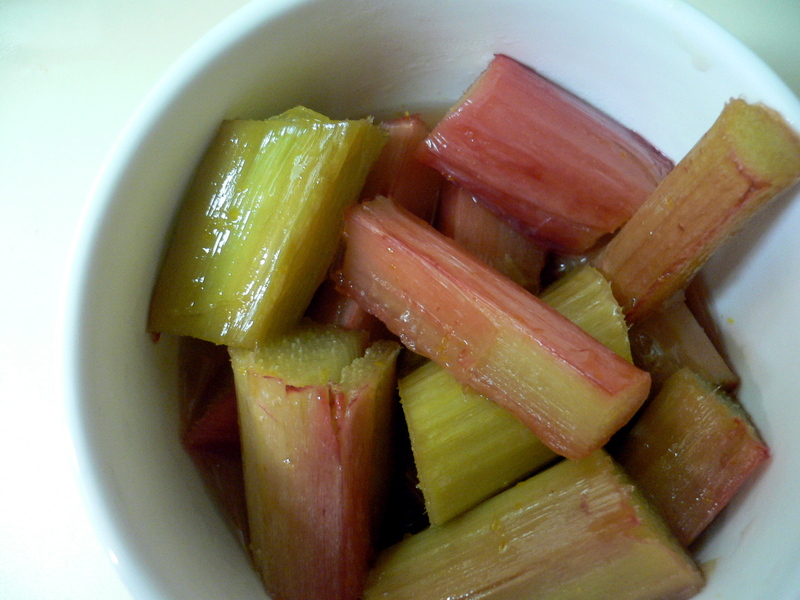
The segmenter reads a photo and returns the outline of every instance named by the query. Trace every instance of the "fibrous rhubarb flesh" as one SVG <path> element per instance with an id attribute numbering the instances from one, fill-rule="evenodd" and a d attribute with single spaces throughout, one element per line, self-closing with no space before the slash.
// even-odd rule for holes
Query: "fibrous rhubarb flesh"
<path id="1" fill-rule="evenodd" d="M 186 335 L 233 347 L 252 347 L 265 336 L 291 328 L 303 313 L 337 251 L 345 206 L 355 201 L 371 166 L 385 143 L 385 134 L 368 120 L 334 121 L 301 106 L 264 121 L 235 120 L 223 122 L 199 168 L 179 214 L 176 228 L 154 289 L 148 322 L 151 331 Z"/>
<path id="2" fill-rule="evenodd" d="M 733 389 L 738 385 L 739 379 L 699 323 L 682 298 L 676 298 L 658 310 L 634 324 L 630 330 L 630 340 L 635 364 L 651 373 L 654 389 L 658 390 L 670 376 L 684 367 L 688 367 L 714 385 L 727 389 Z"/>
<path id="3" fill-rule="evenodd" d="M 800 178 L 800 137 L 778 113 L 760 104 L 749 104 L 741 99 L 733 99 L 726 104 L 720 115 L 708 131 L 660 184 L 600 254 L 595 263 L 611 282 L 615 293 L 630 322 L 638 320 L 656 309 L 686 286 L 710 256 L 725 240 L 738 231 L 753 214 Z"/>
<path id="4" fill-rule="evenodd" d="M 379 126 L 388 133 L 388 140 L 366 179 L 361 195 L 363 199 L 371 199 L 377 196 L 390 197 L 397 203 L 424 220 L 432 222 L 435 214 L 440 193 L 445 181 L 442 175 L 416 158 L 416 151 L 418 146 L 431 131 L 419 115 L 413 114 L 400 117 L 383 122 Z"/>
<path id="5" fill-rule="evenodd" d="M 756 432 L 744 410 L 730 398 L 689 369 L 683 368 L 669 378 L 659 393 L 649 404 L 627 436 L 618 454 L 619 461 L 658 510 L 680 541 L 687 546 L 692 543 L 769 455 L 769 450 Z"/>
<path id="6" fill-rule="evenodd" d="M 551 449 L 570 458 L 582 458 L 604 444 L 633 415 L 649 393 L 650 376 L 624 360 L 565 317 L 469 253 L 453 241 L 385 198 L 360 204 L 348 212 L 345 229 L 346 251 L 336 276 L 340 289 L 382 320 L 410 349 L 432 359 L 452 373 L 455 377 L 511 411 Z"/>
<path id="7" fill-rule="evenodd" d="M 622 310 L 614 296 L 609 283 L 598 271 L 589 265 L 582 265 L 567 273 L 546 288 L 540 296 L 541 300 L 548 304 L 592 336 L 629 362 L 633 363 L 627 325 Z"/>
<path id="8" fill-rule="evenodd" d="M 427 514 L 432 525 L 440 525 L 516 482 L 557 457 L 532 432 L 509 412 L 469 387 L 461 384 L 448 372 L 432 361 L 402 378 L 398 383 L 403 409 L 408 426 L 414 458 Z"/>
<path id="9" fill-rule="evenodd" d="M 306 323 L 300 330 L 281 336 L 253 350 L 231 349 L 239 408 L 251 554 L 267 590 L 280 600 L 358 600 L 372 555 L 382 495 L 386 493 L 390 426 L 395 378 L 395 362 L 399 347 L 395 342 L 377 342 L 364 353 L 364 334 Z"/>
<path id="10" fill-rule="evenodd" d="M 500 214 L 513 220 L 521 231 L 547 245 L 565 252 L 578 253 L 590 247 L 604 234 L 613 232 L 629 218 L 672 167 L 672 163 L 638 135 L 531 69 L 504 55 L 497 55 L 486 70 L 460 100 L 436 126 L 419 151 L 420 158 L 487 202 Z"/>
<path id="11" fill-rule="evenodd" d="M 615 463 L 601 450 L 580 461 L 565 460 L 485 502 L 457 518 L 410 537 L 384 552 L 370 575 L 363 599 L 430 600 L 460 599 L 509 600 L 609 600 L 686 599 L 699 592 L 704 579 L 694 563 Z"/>
<path id="12" fill-rule="evenodd" d="M 546 252 L 488 209 L 472 194 L 456 184 L 448 183 L 443 190 L 435 223 L 437 229 L 457 242 L 470 252 L 532 293 L 537 293 L 540 286 L 540 277 L 545 262 Z"/>

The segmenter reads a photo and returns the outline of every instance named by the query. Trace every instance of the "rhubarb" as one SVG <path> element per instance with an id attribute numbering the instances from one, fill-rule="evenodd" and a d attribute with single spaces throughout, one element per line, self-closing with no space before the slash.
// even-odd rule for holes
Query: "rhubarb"
<path id="1" fill-rule="evenodd" d="M 545 263 L 546 252 L 488 209 L 469 192 L 454 183 L 448 183 L 443 190 L 435 224 L 437 229 L 457 242 L 470 252 L 532 293 L 537 293 L 540 286 L 540 276 Z"/>
<path id="2" fill-rule="evenodd" d="M 668 379 L 659 393 L 649 404 L 627 436 L 618 454 L 619 461 L 664 518 L 678 539 L 686 546 L 690 545 L 769 456 L 769 450 L 758 435 L 742 407 L 689 369 L 684 368 Z"/>
<path id="3" fill-rule="evenodd" d="M 408 425 L 415 462 L 429 520 L 432 525 L 440 525 L 530 474 L 556 457 L 530 430 L 506 410 L 467 386 L 462 385 L 448 372 L 435 363 L 428 362 L 398 382 L 403 409 Z"/>
<path id="4" fill-rule="evenodd" d="M 740 380 L 719 352 L 681 297 L 676 299 L 633 325 L 630 330 L 630 340 L 635 364 L 651 373 L 653 389 L 658 390 L 669 377 L 683 367 L 688 367 L 711 383 L 725 389 L 734 389 Z"/>
<path id="5" fill-rule="evenodd" d="M 459 245 L 387 199 L 381 198 L 352 207 L 348 212 L 345 229 L 346 248 L 340 268 L 335 275 L 340 289 L 377 317 L 412 350 L 431 359 L 450 371 L 459 381 L 470 386 L 512 412 L 550 448 L 569 458 L 580 458 L 600 447 L 633 415 L 649 393 L 650 376 L 629 363 L 553 309 L 463 249 Z"/>
<path id="6" fill-rule="evenodd" d="M 418 115 L 408 115 L 380 123 L 380 127 L 388 133 L 388 140 L 366 179 L 361 195 L 363 199 L 371 199 L 377 196 L 390 197 L 397 203 L 424 220 L 432 223 L 441 189 L 446 180 L 438 172 L 416 159 L 416 149 L 429 133 L 429 128 Z"/>
<path id="7" fill-rule="evenodd" d="M 300 106 L 265 121 L 224 121 L 201 164 L 178 216 L 177 226 L 153 292 L 149 320 L 150 331 L 186 335 L 233 347 L 252 347 L 267 336 L 291 328 L 303 314 L 317 286 L 322 281 L 339 245 L 344 207 L 356 200 L 368 171 L 385 143 L 385 134 L 369 121 L 333 121 Z"/>
<path id="8" fill-rule="evenodd" d="M 276 597 L 297 600 L 358 600 L 372 555 L 379 522 L 377 510 L 387 489 L 389 433 L 394 394 L 395 362 L 400 346 L 393 342 L 378 342 L 363 353 L 364 334 L 307 323 L 299 330 L 273 339 L 255 350 L 231 349 L 238 397 L 252 557 L 268 591 Z"/>
<path id="9" fill-rule="evenodd" d="M 603 250 L 594 264 L 611 280 L 614 291 L 630 322 L 643 318 L 685 287 L 714 251 L 727 239 L 738 231 L 752 215 L 800 178 L 800 137 L 778 113 L 760 104 L 749 104 L 740 99 L 733 99 L 726 104 L 721 114 L 708 131 L 660 184 L 636 213 Z"/>
<path id="10" fill-rule="evenodd" d="M 597 270 L 588 265 L 583 265 L 564 275 L 558 280 L 547 287 L 540 296 L 541 299 L 627 361 L 633 363 L 627 325 L 621 309 L 614 296 L 609 283 Z"/>
<path id="11" fill-rule="evenodd" d="M 363 600 L 386 598 L 401 600 L 485 599 L 590 600 L 619 599 L 623 600 L 686 599 L 699 591 L 704 581 L 698 568 L 615 463 L 601 450 L 580 461 L 563 461 L 485 502 L 460 517 L 410 537 L 384 552 L 370 575 Z"/>
<path id="12" fill-rule="evenodd" d="M 672 163 L 642 138 L 601 112 L 531 69 L 504 55 L 497 55 L 487 69 L 434 129 L 419 150 L 419 158 L 490 204 L 496 212 L 513 220 L 521 231 L 547 245 L 568 253 L 579 253 L 590 247 L 604 234 L 614 232 L 631 216 L 672 167 Z"/>
<path id="13" fill-rule="evenodd" d="M 450 519 L 534 472 L 556 456 L 526 427 L 509 412 L 469 387 L 458 383 L 454 377 L 435 363 L 428 362 L 400 380 L 398 384 L 422 491 L 431 524 L 438 525 Z M 607 282 L 594 268 L 584 266 L 569 274 L 546 290 L 541 299 L 630 362 L 630 351 L 627 344 L 627 327 Z"/>

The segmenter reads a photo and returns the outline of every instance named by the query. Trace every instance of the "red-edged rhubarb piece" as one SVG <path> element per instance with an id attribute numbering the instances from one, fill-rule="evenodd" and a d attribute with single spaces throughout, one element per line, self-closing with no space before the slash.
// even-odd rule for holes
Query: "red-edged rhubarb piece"
<path id="1" fill-rule="evenodd" d="M 751 424 L 743 409 L 731 399 L 689 369 L 684 368 L 669 378 L 660 392 L 649 404 L 628 435 L 618 455 L 621 464 L 653 503 L 680 541 L 688 547 L 768 457 L 770 452 Z"/>
<path id="2" fill-rule="evenodd" d="M 526 66 L 504 55 L 497 55 L 487 69 L 434 129 L 419 150 L 419 158 L 489 203 L 499 212 L 514 220 L 520 231 L 566 253 L 579 253 L 592 246 L 601 235 L 615 231 L 633 214 L 673 165 L 644 139 L 603 113 Z"/>
<path id="3" fill-rule="evenodd" d="M 305 316 L 319 323 L 339 326 L 346 329 L 363 331 L 369 334 L 370 339 L 375 341 L 392 337 L 382 322 L 378 319 L 364 310 L 357 302 L 337 290 L 333 281 L 329 279 L 322 283 L 315 294 Z"/>
<path id="4" fill-rule="evenodd" d="M 610 281 L 630 323 L 638 320 L 655 310 L 687 285 L 715 250 L 742 227 L 752 215 L 800 178 L 800 137 L 777 112 L 760 104 L 749 104 L 738 98 L 728 102 L 712 126 L 603 250 L 596 261 L 596 266 Z"/>
<path id="5" fill-rule="evenodd" d="M 419 115 L 413 114 L 382 122 L 379 126 L 388 133 L 388 141 L 370 171 L 361 194 L 363 199 L 371 199 L 377 196 L 389 197 L 417 216 L 429 222 L 433 220 L 441 189 L 445 181 L 442 175 L 416 158 L 417 148 L 431 131 Z"/>
<path id="6" fill-rule="evenodd" d="M 258 347 L 255 351 L 231 349 L 237 389 L 242 437 L 242 451 L 252 557 L 268 591 L 274 598 L 297 600 L 358 600 L 374 550 L 382 495 L 386 494 L 395 380 L 395 362 L 400 346 L 395 342 L 377 342 L 362 355 L 364 338 L 362 333 L 308 324 L 300 330 Z"/>
<path id="7" fill-rule="evenodd" d="M 545 262 L 546 252 L 480 203 L 474 195 L 456 184 L 448 183 L 442 193 L 435 223 L 436 228 L 482 260 L 533 293 L 537 293 L 540 285 L 540 277 Z"/>
<path id="8" fill-rule="evenodd" d="M 227 348 L 192 338 L 181 338 L 179 357 L 181 415 L 181 441 L 193 460 L 211 496 L 242 541 L 247 540 L 247 521 L 236 398 L 231 366 Z"/>
<path id="9" fill-rule="evenodd" d="M 345 231 L 346 250 L 337 277 L 340 289 L 361 303 L 364 308 L 381 319 L 409 348 L 437 362 L 460 380 L 511 411 L 554 451 L 570 458 L 581 458 L 604 444 L 631 417 L 649 393 L 650 375 L 633 366 L 546 304 L 463 249 L 457 243 L 385 198 L 363 203 L 347 212 Z"/>

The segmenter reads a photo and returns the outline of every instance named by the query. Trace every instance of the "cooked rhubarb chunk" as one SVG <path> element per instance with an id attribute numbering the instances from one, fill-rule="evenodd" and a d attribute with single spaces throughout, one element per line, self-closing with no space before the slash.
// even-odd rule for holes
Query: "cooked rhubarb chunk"
<path id="1" fill-rule="evenodd" d="M 419 115 L 408 115 L 380 123 L 380 127 L 388 133 L 389 138 L 380 155 L 370 171 L 361 194 L 363 199 L 371 199 L 377 196 L 390 197 L 397 203 L 424 220 L 432 223 L 441 189 L 446 180 L 441 174 L 416 158 L 416 150 L 419 145 L 431 131 Z"/>
<path id="2" fill-rule="evenodd" d="M 453 520 L 410 537 L 384 552 L 370 575 L 364 596 L 365 600 L 384 598 L 407 600 L 483 599 L 488 600 L 609 600 L 678 600 L 688 598 L 700 590 L 704 581 L 697 567 L 619 468 L 602 450 L 581 461 L 563 461 L 498 495 Z"/>
<path id="3" fill-rule="evenodd" d="M 509 412 L 469 387 L 458 383 L 454 377 L 435 363 L 428 362 L 400 380 L 399 389 L 427 511 L 432 525 L 440 524 L 525 477 L 556 457 L 534 434 Z M 598 272 L 589 266 L 580 268 L 546 290 L 542 299 L 594 337 L 630 360 L 630 352 L 627 346 L 627 327 L 608 284 Z"/>
<path id="4" fill-rule="evenodd" d="M 295 600 L 358 600 L 372 555 L 378 520 L 377 508 L 388 484 L 388 445 L 395 384 L 395 361 L 400 346 L 394 342 L 377 342 L 363 354 L 364 334 L 308 324 L 298 331 L 274 339 L 254 350 L 231 349 L 238 396 L 247 505 L 253 561 L 273 597 Z"/>
<path id="5" fill-rule="evenodd" d="M 457 242 L 470 252 L 520 285 L 533 293 L 538 293 L 541 273 L 545 262 L 546 252 L 488 209 L 476 199 L 474 195 L 457 185 L 448 182 L 442 193 L 435 223 L 437 229 Z"/>
<path id="6" fill-rule="evenodd" d="M 630 340 L 635 364 L 651 373 L 654 389 L 659 389 L 668 378 L 683 367 L 688 367 L 713 384 L 729 390 L 737 386 L 739 380 L 728 364 L 682 299 L 678 298 L 635 324 L 630 328 Z"/>
<path id="7" fill-rule="evenodd" d="M 556 457 L 532 432 L 509 412 L 467 386 L 461 384 L 448 372 L 435 363 L 429 362 L 397 382 L 408 427 L 421 490 L 424 497 L 426 510 L 431 524 L 439 525 L 504 489 L 551 461 Z"/>
<path id="8" fill-rule="evenodd" d="M 179 360 L 181 415 L 181 441 L 195 464 L 208 491 L 237 535 L 245 543 L 247 539 L 247 521 L 236 397 L 229 355 L 226 348 L 192 338 L 181 338 L 180 343 Z"/>
<path id="9" fill-rule="evenodd" d="M 494 206 L 497 211 L 516 221 L 520 231 L 562 251 L 576 253 L 586 250 L 603 234 L 615 231 L 630 217 L 672 167 L 672 163 L 643 139 L 611 118 L 527 67 L 504 55 L 497 55 L 488 68 L 435 128 L 419 151 L 419 158 Z"/>
<path id="10" fill-rule="evenodd" d="M 365 331 L 375 341 L 392 337 L 382 322 L 374 316 L 365 311 L 356 301 L 338 291 L 333 280 L 327 279 L 320 285 L 311 302 L 305 316 L 321 324 L 337 325 L 346 329 Z"/>
<path id="11" fill-rule="evenodd" d="M 552 308 L 460 247 L 457 243 L 383 197 L 351 208 L 347 216 L 345 230 L 346 250 L 337 275 L 339 287 L 387 325 L 410 349 L 437 362 L 457 378 L 512 412 L 551 449 L 570 458 L 584 457 L 605 443 L 633 415 L 649 393 L 650 376 L 623 359 Z"/>
<path id="12" fill-rule="evenodd" d="M 684 368 L 669 378 L 657 396 L 652 400 L 625 439 L 618 455 L 621 464 L 657 509 L 680 541 L 687 546 L 699 535 L 769 455 L 768 448 L 760 438 L 741 407 L 689 369 Z"/>
<path id="13" fill-rule="evenodd" d="M 621 308 L 616 301 L 608 281 L 595 269 L 587 264 L 574 269 L 546 288 L 540 296 L 541 300 L 548 304 L 581 328 L 628 361 L 632 362 L 631 351 L 627 325 Z"/>
<path id="14" fill-rule="evenodd" d="M 630 322 L 641 319 L 685 287 L 714 251 L 728 238 L 739 230 L 752 215 L 800 177 L 800 138 L 778 113 L 760 104 L 749 104 L 740 99 L 733 99 L 726 104 L 718 119 L 604 249 L 594 264 L 611 280 L 614 291 Z"/>
<path id="15" fill-rule="evenodd" d="M 201 164 L 178 216 L 177 226 L 155 286 L 150 308 L 149 327 L 152 331 L 186 335 L 233 347 L 251 347 L 267 335 L 291 328 L 302 315 L 334 257 L 340 236 L 344 208 L 356 199 L 371 166 L 385 143 L 385 134 L 369 121 L 333 121 L 307 109 L 299 107 L 265 121 L 224 121 Z"/>

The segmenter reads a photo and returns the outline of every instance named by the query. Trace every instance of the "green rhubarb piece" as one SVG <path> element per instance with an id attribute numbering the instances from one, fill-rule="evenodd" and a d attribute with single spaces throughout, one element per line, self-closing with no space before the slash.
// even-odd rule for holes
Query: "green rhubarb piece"
<path id="1" fill-rule="evenodd" d="M 544 290 L 540 298 L 626 360 L 632 362 L 631 350 L 626 320 L 621 308 L 614 297 L 610 284 L 600 272 L 588 265 L 582 265 L 567 273 Z"/>
<path id="2" fill-rule="evenodd" d="M 618 454 L 619 461 L 659 511 L 680 541 L 688 546 L 708 525 L 769 455 L 768 448 L 760 438 L 741 406 L 717 388 L 689 369 L 684 367 L 668 379 L 657 396 L 652 400 L 627 436 Z"/>
<path id="3" fill-rule="evenodd" d="M 506 410 L 467 386 L 458 383 L 452 375 L 433 362 L 428 362 L 399 381 L 399 391 L 409 431 L 420 487 L 425 500 L 425 507 L 431 524 L 438 526 L 519 480 L 557 457 L 530 430 Z"/>
<path id="4" fill-rule="evenodd" d="M 708 131 L 659 185 L 598 256 L 594 264 L 609 279 L 629 322 L 634 322 L 653 312 L 687 285 L 715 250 L 727 239 L 741 229 L 751 216 L 800 178 L 800 137 L 778 113 L 760 104 L 749 104 L 739 98 L 727 103 L 719 117 Z"/>
<path id="5" fill-rule="evenodd" d="M 301 106 L 264 121 L 236 120 L 224 121 L 199 167 L 185 199 L 151 299 L 149 330 L 190 336 L 233 347 L 252 347 L 266 336 L 292 328 L 305 310 L 334 257 L 341 233 L 344 209 L 356 199 L 369 170 L 385 143 L 386 134 L 368 120 L 334 121 Z"/>
<path id="6" fill-rule="evenodd" d="M 703 584 L 701 572 L 616 464 L 601 450 L 580 461 L 564 460 L 439 527 L 432 527 L 408 538 L 384 552 L 371 572 L 363 600 L 390 598 L 397 600 L 493 599 L 514 600 L 605 600 L 612 598 L 621 600 L 686 599 L 699 591 Z"/>
<path id="7" fill-rule="evenodd" d="M 379 341 L 364 351 L 366 334 L 304 322 L 302 327 L 251 350 L 230 349 L 238 400 L 251 554 L 255 565 L 272 597 L 299 600 L 358 600 L 362 591 L 378 532 L 378 517 L 388 485 L 390 432 L 394 401 L 396 359 L 400 348 L 396 342 Z"/>

